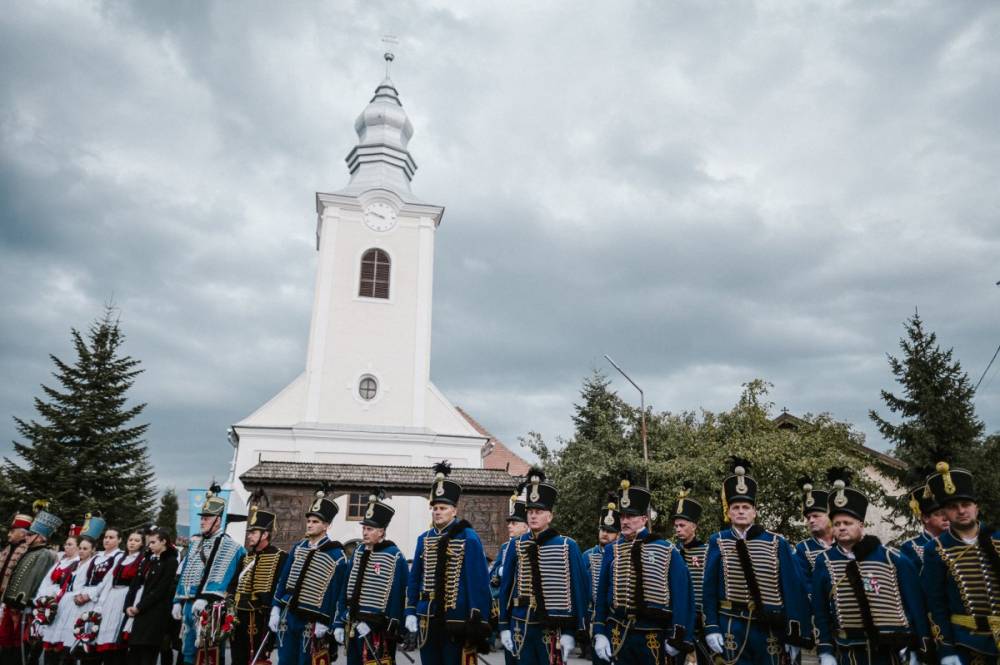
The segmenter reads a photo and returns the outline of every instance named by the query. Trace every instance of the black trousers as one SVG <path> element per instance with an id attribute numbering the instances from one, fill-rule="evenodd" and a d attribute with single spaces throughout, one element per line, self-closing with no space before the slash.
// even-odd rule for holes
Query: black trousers
<path id="1" fill-rule="evenodd" d="M 267 625 L 271 608 L 267 607 L 254 611 L 238 609 L 236 615 L 238 623 L 230 640 L 231 659 L 232 665 L 248 665 L 260 647 L 263 640 L 270 638 Z M 266 659 L 267 655 L 266 649 L 262 654 Z"/>
<path id="2" fill-rule="evenodd" d="M 160 655 L 160 647 L 156 646 L 134 646 L 129 648 L 128 653 L 129 661 L 130 665 L 156 665 L 158 659 Z"/>

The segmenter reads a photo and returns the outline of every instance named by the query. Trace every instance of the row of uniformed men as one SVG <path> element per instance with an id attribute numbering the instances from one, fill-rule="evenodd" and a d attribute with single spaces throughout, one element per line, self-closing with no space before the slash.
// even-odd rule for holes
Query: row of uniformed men
<path id="1" fill-rule="evenodd" d="M 926 533 L 906 545 L 905 556 L 863 533 L 868 499 L 840 477 L 826 493 L 805 483 L 803 510 L 811 525 L 823 522 L 812 516 L 822 514 L 833 522 L 833 541 L 824 542 L 822 528 L 794 550 L 786 539 L 755 524 L 757 487 L 745 460 L 735 460 L 722 488 L 723 507 L 731 526 L 701 542 L 695 536 L 702 506 L 682 492 L 672 512 L 677 540 L 673 543 L 649 533 L 650 491 L 623 481 L 613 501 L 600 515 L 603 544 L 582 554 L 575 542 L 550 528 L 558 490 L 533 468 L 507 520 L 528 527 L 504 545 L 489 574 L 479 537 L 455 512 L 462 488 L 448 477 L 447 465 L 438 465 L 430 496 L 433 527 L 419 537 L 412 567 L 384 534 L 394 511 L 377 491 L 371 495 L 363 524 L 363 541 L 350 560 L 324 535 L 338 508 L 330 499 L 318 495 L 307 514 L 307 535 L 285 558 L 266 538 L 274 515 L 259 510 L 251 518 L 248 554 L 217 529 L 221 511 L 207 503 L 202 522 L 204 538 L 187 558 L 177 593 L 175 612 L 190 623 L 208 601 L 234 591 L 241 620 L 233 644 L 234 662 L 250 661 L 270 634 L 277 637 L 280 664 L 309 663 L 331 628 L 338 643 L 347 645 L 348 663 L 394 662 L 397 643 L 404 638 L 417 643 L 424 665 L 470 663 L 487 648 L 491 610 L 509 663 L 564 663 L 579 637 L 590 634 L 595 662 L 660 663 L 694 652 L 701 663 L 777 665 L 799 661 L 800 649 L 816 646 L 823 665 L 857 665 L 938 659 L 942 665 L 996 664 L 1000 634 L 1000 536 L 979 523 L 971 473 L 942 464 L 916 496 L 928 512 L 937 504 L 949 513 L 952 528 L 933 537 Z M 185 656 L 192 661 L 195 648 L 186 644 Z"/>

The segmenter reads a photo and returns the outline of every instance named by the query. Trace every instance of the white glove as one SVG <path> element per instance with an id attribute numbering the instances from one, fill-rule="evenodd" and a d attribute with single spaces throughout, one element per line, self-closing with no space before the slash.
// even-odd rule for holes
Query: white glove
<path id="1" fill-rule="evenodd" d="M 712 651 L 718 654 L 723 654 L 724 648 L 724 641 L 721 633 L 709 633 L 705 638 L 705 642 Z"/>
<path id="2" fill-rule="evenodd" d="M 961 660 L 959 656 L 956 655 L 942 656 L 940 660 L 940 665 L 961 665 Z"/>
<path id="3" fill-rule="evenodd" d="M 594 654 L 598 656 L 601 659 L 610 662 L 612 657 L 612 653 L 611 646 L 606 636 L 599 634 L 595 636 L 594 643 Z"/>
<path id="4" fill-rule="evenodd" d="M 800 647 L 789 644 L 785 645 L 785 650 L 789 657 L 789 660 L 794 663 L 798 660 L 801 651 Z"/>
<path id="5" fill-rule="evenodd" d="M 672 657 L 677 656 L 680 652 L 667 642 L 664 642 L 664 649 L 668 656 Z"/>
<path id="6" fill-rule="evenodd" d="M 510 630 L 504 630 L 500 632 L 500 639 L 503 646 L 507 651 L 513 653 L 514 649 L 514 643 L 513 645 L 512 635 Z"/>
<path id="7" fill-rule="evenodd" d="M 268 625 L 269 630 L 274 633 L 277 633 L 279 629 L 280 619 L 280 609 L 277 607 L 273 607 L 270 614 Z"/>
<path id="8" fill-rule="evenodd" d="M 418 628 L 418 621 L 416 615 L 408 615 L 405 620 L 405 627 L 408 632 L 417 632 Z"/>
<path id="9" fill-rule="evenodd" d="M 316 622 L 314 626 L 314 635 L 316 639 L 321 640 L 326 636 L 330 629 L 329 625 L 320 622 Z"/>
<path id="10" fill-rule="evenodd" d="M 915 650 L 911 650 L 909 654 L 909 661 L 910 665 L 920 665 L 920 660 Z"/>
<path id="11" fill-rule="evenodd" d="M 344 628 L 339 627 L 334 629 L 334 637 L 335 641 L 341 644 L 345 644 L 345 632 Z"/>
<path id="12" fill-rule="evenodd" d="M 359 637 L 364 637 L 369 634 L 371 630 L 367 623 L 363 622 L 359 622 L 356 626 L 355 630 Z"/>
<path id="13" fill-rule="evenodd" d="M 205 599 L 198 599 L 193 602 L 192 608 L 192 615 L 196 617 L 200 615 L 206 608 L 209 602 Z"/>
<path id="14" fill-rule="evenodd" d="M 819 654 L 819 661 L 820 665 L 837 665 L 837 660 L 834 655 L 827 653 Z"/>
<path id="15" fill-rule="evenodd" d="M 173 619 L 179 621 L 183 618 L 183 609 L 181 603 L 173 603 L 172 610 L 171 614 Z"/>
<path id="16" fill-rule="evenodd" d="M 570 634 L 562 634 L 560 637 L 560 643 L 562 654 L 562 658 L 564 662 L 568 662 L 570 654 L 576 645 L 574 636 Z"/>

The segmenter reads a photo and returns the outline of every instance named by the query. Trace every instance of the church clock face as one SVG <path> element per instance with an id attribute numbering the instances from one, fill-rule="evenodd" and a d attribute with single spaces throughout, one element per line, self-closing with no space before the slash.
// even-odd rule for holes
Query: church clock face
<path id="1" fill-rule="evenodd" d="M 397 214 L 395 208 L 386 202 L 378 201 L 367 206 L 364 211 L 364 224 L 373 231 L 382 232 L 390 230 L 395 226 L 397 219 Z"/>

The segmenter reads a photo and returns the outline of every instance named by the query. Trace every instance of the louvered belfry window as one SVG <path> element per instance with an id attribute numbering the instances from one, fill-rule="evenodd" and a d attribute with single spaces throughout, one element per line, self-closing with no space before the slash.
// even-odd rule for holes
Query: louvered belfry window
<path id="1" fill-rule="evenodd" d="M 362 258 L 359 292 L 359 296 L 363 297 L 389 299 L 390 277 L 390 258 L 383 250 L 373 248 L 365 252 Z"/>

